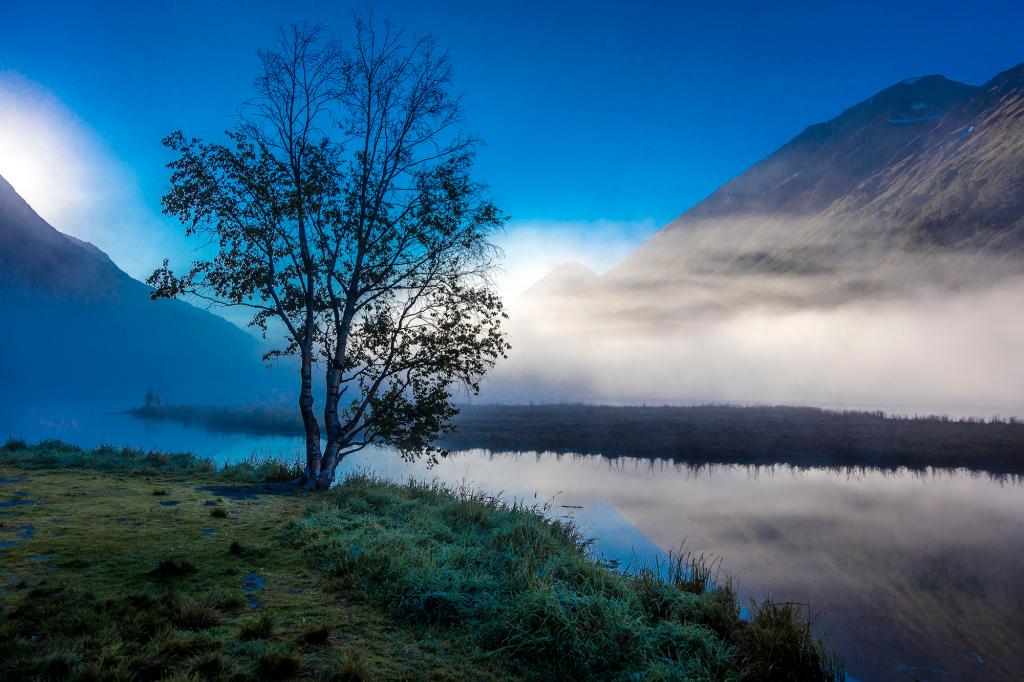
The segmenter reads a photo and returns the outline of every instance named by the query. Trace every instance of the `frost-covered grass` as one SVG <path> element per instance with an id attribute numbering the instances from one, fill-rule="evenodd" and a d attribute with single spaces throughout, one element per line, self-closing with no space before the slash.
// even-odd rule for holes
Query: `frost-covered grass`
<path id="1" fill-rule="evenodd" d="M 840 675 L 835 663 L 814 637 L 800 609 L 768 602 L 755 609 L 751 622 L 741 621 L 739 604 L 729 583 L 711 584 L 707 564 L 701 556 L 675 556 L 666 571 L 645 570 L 633 576 L 607 569 L 587 556 L 587 541 L 573 525 L 543 516 L 535 509 L 512 504 L 478 492 L 416 482 L 401 485 L 356 475 L 330 493 L 315 499 L 304 517 L 293 524 L 291 538 L 344 589 L 369 602 L 379 603 L 405 622 L 449 628 L 491 654 L 505 658 L 524 676 L 554 679 L 828 679 Z"/>
<path id="2" fill-rule="evenodd" d="M 800 608 L 766 603 L 744 622 L 730 584 L 712 585 L 707 564 L 700 557 L 676 557 L 670 566 L 629 577 L 596 563 L 587 554 L 587 541 L 574 526 L 479 492 L 416 482 L 400 485 L 356 475 L 325 494 L 304 495 L 288 487 L 262 484 L 294 475 L 291 467 L 260 461 L 223 470 L 190 455 L 167 455 L 114 448 L 85 451 L 52 441 L 32 446 L 11 441 L 0 449 L 0 501 L 9 501 L 0 520 L 0 679 L 441 679 L 822 680 L 838 676 L 833 661 L 815 639 Z"/>
<path id="3" fill-rule="evenodd" d="M 198 457 L 191 453 L 166 453 L 103 444 L 95 449 L 85 449 L 57 440 L 43 440 L 36 444 L 29 444 L 19 439 L 8 439 L 0 448 L 0 465 L 31 469 L 88 469 L 97 471 L 122 472 L 150 475 L 162 474 L 211 476 L 224 481 L 247 482 L 284 482 L 296 479 L 303 473 L 299 461 L 287 462 L 272 458 L 251 457 L 241 462 L 218 468 L 211 460 Z"/>
<path id="4" fill-rule="evenodd" d="M 11 466 L 11 452 L 0 453 L 0 502 L 20 502 L 0 509 L 0 680 L 253 680 L 299 678 L 330 680 L 415 679 L 432 670 L 438 679 L 510 679 L 516 677 L 477 648 L 444 632 L 403 622 L 374 604 L 355 600 L 340 591 L 290 543 L 284 531 L 305 512 L 309 498 L 280 487 L 221 479 L 204 466 L 194 473 L 162 467 L 155 473 L 100 459 L 105 468 L 43 469 L 44 456 L 31 458 L 32 468 Z"/>

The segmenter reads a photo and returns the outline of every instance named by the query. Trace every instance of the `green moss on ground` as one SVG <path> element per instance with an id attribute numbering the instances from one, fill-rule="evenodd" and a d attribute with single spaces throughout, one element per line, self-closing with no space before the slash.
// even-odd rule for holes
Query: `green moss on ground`
<path id="1" fill-rule="evenodd" d="M 709 585 L 699 560 L 677 562 L 664 578 L 652 571 L 630 578 L 589 560 L 585 541 L 572 526 L 544 518 L 537 511 L 468 491 L 421 484 L 396 485 L 363 477 L 352 477 L 327 494 L 305 495 L 277 482 L 294 476 L 294 468 L 271 462 L 251 462 L 224 470 L 189 455 L 166 455 L 111 448 L 87 451 L 52 442 L 32 446 L 12 441 L 0 450 L 0 679 L 518 679 L 828 679 L 838 674 L 796 608 L 768 604 L 745 623 L 730 587 Z"/>

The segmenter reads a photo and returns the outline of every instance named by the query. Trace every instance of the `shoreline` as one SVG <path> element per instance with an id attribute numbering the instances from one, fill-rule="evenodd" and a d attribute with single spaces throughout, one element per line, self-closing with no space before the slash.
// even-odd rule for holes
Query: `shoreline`
<path id="1" fill-rule="evenodd" d="M 836 411 L 804 407 L 772 406 L 765 407 L 705 406 L 673 407 L 620 407 L 593 405 L 543 405 L 531 406 L 463 405 L 454 421 L 455 429 L 437 442 L 449 450 L 486 449 L 496 453 L 533 451 L 587 455 L 665 459 L 687 464 L 790 465 L 799 467 L 909 469 L 963 469 L 1002 475 L 1024 475 L 1024 422 L 1017 420 L 954 419 L 945 417 L 893 417 L 880 412 Z M 228 408 L 211 406 L 167 405 L 132 409 L 127 414 L 142 420 L 167 421 L 223 433 L 245 433 L 253 435 L 301 435 L 301 425 L 291 410 L 253 406 Z"/>
<path id="2" fill-rule="evenodd" d="M 571 523 L 545 518 L 540 511 L 478 492 L 423 483 L 396 484 L 354 475 L 327 493 L 303 494 L 283 483 L 296 473 L 290 466 L 266 459 L 219 467 L 198 457 L 109 447 L 87 451 L 52 440 L 33 445 L 11 440 L 0 448 L 0 499 L 10 498 L 0 531 L 6 582 L 0 593 L 0 673 L 18 677 L 128 674 L 134 676 L 200 675 L 205 679 L 366 679 L 419 677 L 428 669 L 435 677 L 466 679 L 583 679 L 670 678 L 767 679 L 783 670 L 791 680 L 842 680 L 842 666 L 814 636 L 803 608 L 765 600 L 744 620 L 730 581 L 717 579 L 717 564 L 699 555 L 674 556 L 664 576 L 652 569 L 628 576 L 590 558 L 587 541 Z"/>

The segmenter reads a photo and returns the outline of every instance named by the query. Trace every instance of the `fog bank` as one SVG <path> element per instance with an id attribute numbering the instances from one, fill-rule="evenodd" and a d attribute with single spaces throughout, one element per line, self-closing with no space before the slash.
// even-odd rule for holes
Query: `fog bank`
<path id="1" fill-rule="evenodd" d="M 520 300 L 511 306 L 510 359 L 496 368 L 483 386 L 482 402 L 598 402 L 618 404 L 667 403 L 803 404 L 837 408 L 878 409 L 901 414 L 941 413 L 962 416 L 1024 416 L 1024 318 L 1019 314 L 1024 297 L 1024 278 L 1016 277 L 972 289 L 924 287 L 823 306 L 792 305 L 753 297 L 779 280 L 739 283 L 751 304 L 738 306 L 736 287 L 703 287 L 691 297 L 632 292 L 625 298 L 591 292 L 582 306 L 570 311 L 564 302 Z M 717 290 L 727 305 L 707 305 L 709 293 Z"/>

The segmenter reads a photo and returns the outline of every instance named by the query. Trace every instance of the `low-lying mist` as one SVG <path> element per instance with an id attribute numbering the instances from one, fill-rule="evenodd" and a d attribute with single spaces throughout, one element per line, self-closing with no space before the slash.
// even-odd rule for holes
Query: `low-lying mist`
<path id="1" fill-rule="evenodd" d="M 1015 273 L 1014 259 L 979 251 L 866 249 L 860 244 L 804 240 L 805 251 L 830 255 L 806 261 L 803 269 L 769 267 L 792 249 L 730 231 L 726 240 L 711 240 L 706 232 L 694 231 L 686 257 L 672 258 L 662 232 L 637 254 L 584 290 L 558 291 L 557 282 L 510 302 L 510 358 L 493 370 L 482 388 L 482 402 L 595 402 L 619 404 L 666 403 L 804 404 L 838 408 L 877 409 L 899 414 L 949 414 L 959 416 L 1024 416 L 1024 276 Z"/>

